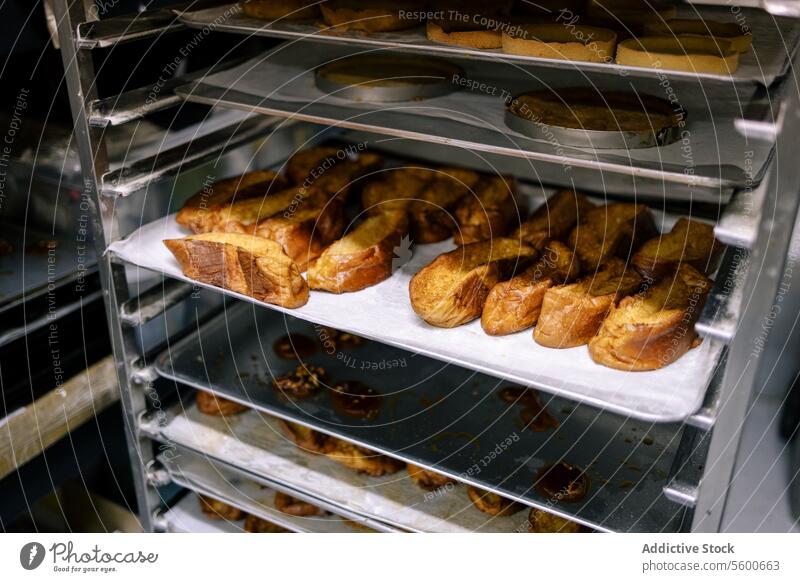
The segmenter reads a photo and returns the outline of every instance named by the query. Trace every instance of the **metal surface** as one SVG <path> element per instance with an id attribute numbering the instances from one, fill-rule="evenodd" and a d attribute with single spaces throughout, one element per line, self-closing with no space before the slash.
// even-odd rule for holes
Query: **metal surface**
<path id="1" fill-rule="evenodd" d="M 800 4 L 795 0 L 737 0 L 734 6 L 744 8 L 755 8 L 764 10 L 776 16 L 783 16 L 796 18 L 800 17 Z M 690 4 L 702 6 L 711 6 L 722 5 L 727 7 L 732 5 L 730 0 L 685 0 Z"/>
<path id="2" fill-rule="evenodd" d="M 327 514 L 306 517 L 294 516 L 283 513 L 276 508 L 274 501 L 275 490 L 244 478 L 209 459 L 185 449 L 179 449 L 172 454 L 161 453 L 158 458 L 173 482 L 194 492 L 214 498 L 236 507 L 246 512 L 295 532 L 324 533 L 351 533 L 359 531 L 336 515 Z M 364 520 L 358 519 L 360 523 L 367 525 Z M 384 526 L 384 529 L 395 530 Z"/>
<path id="3" fill-rule="evenodd" d="M 119 317 L 120 321 L 126 325 L 137 326 L 142 325 L 156 317 L 191 294 L 194 289 L 191 285 L 170 279 L 164 279 L 162 282 L 148 289 L 138 296 L 130 299 L 122 304 Z"/>
<path id="4" fill-rule="evenodd" d="M 242 121 L 237 121 L 231 125 L 191 141 L 157 153 L 149 157 L 103 175 L 101 193 L 107 196 L 125 196 L 142 189 L 152 183 L 211 161 L 244 144 L 266 136 L 277 126 L 276 120 L 256 116 Z"/>
<path id="5" fill-rule="evenodd" d="M 127 42 L 149 38 L 182 29 L 184 26 L 176 17 L 172 9 L 184 7 L 194 3 L 184 3 L 179 5 L 152 10 L 148 10 L 137 14 L 113 17 L 100 20 L 84 21 L 75 24 L 77 32 L 75 41 L 78 49 L 91 49 L 108 47 Z M 87 14 L 81 9 L 84 19 Z"/>
<path id="6" fill-rule="evenodd" d="M 789 60 L 784 42 L 789 46 L 790 55 L 795 50 L 798 40 L 798 28 L 794 22 L 782 22 L 781 40 L 775 39 L 775 25 L 771 18 L 756 12 L 747 15 L 749 25 L 753 30 L 759 55 L 747 54 L 742 56 L 739 68 L 734 76 L 626 66 L 613 63 L 597 63 L 585 61 L 568 61 L 547 58 L 506 54 L 498 49 L 475 49 L 436 43 L 427 39 L 424 27 L 401 32 L 364 34 L 359 32 L 332 32 L 316 23 L 268 22 L 250 17 L 237 11 L 222 19 L 222 15 L 230 11 L 230 5 L 202 10 L 191 9 L 177 16 L 189 28 L 202 28 L 214 23 L 217 30 L 239 34 L 291 39 L 296 42 L 332 43 L 372 48 L 383 48 L 412 53 L 495 62 L 512 63 L 518 67 L 570 69 L 577 74 L 595 72 L 645 78 L 691 79 L 704 83 L 723 82 L 771 84 L 785 72 Z M 714 19 L 714 14 L 720 12 L 730 20 L 730 11 L 704 10 L 705 18 Z"/>
<path id="7" fill-rule="evenodd" d="M 752 248 L 755 241 L 761 216 L 761 211 L 770 187 L 769 181 L 764 180 L 756 187 L 750 186 L 736 191 L 729 202 L 725 207 L 714 230 L 716 238 L 725 244 L 742 247 L 747 249 Z"/>
<path id="8" fill-rule="evenodd" d="M 540 401 L 560 424 L 559 429 L 539 432 L 524 428 L 521 405 L 505 403 L 497 393 L 510 383 L 373 342 L 351 349 L 338 349 L 329 354 L 318 338 L 322 328 L 265 310 L 240 304 L 171 348 L 157 359 L 156 369 L 163 377 L 217 394 L 415 464 L 424 466 L 533 505 L 547 502 L 532 489 L 536 468 L 562 459 L 586 469 L 595 485 L 586 502 L 573 505 L 576 516 L 604 529 L 623 530 L 630 515 L 641 513 L 636 530 L 649 531 L 669 528 L 675 513 L 659 499 L 680 436 L 680 425 L 643 423 L 541 393 Z M 296 369 L 298 362 L 279 358 L 272 345 L 287 332 L 313 338 L 319 343 L 316 354 L 303 359 L 303 363 L 324 367 L 332 383 L 355 380 L 366 383 L 383 395 L 379 415 L 370 421 L 339 414 L 327 389 L 309 399 L 291 400 L 272 388 L 272 379 Z M 469 469 L 512 434 L 519 440 L 475 476 Z"/>
<path id="9" fill-rule="evenodd" d="M 702 336 L 729 344 L 738 328 L 749 263 L 748 251 L 742 248 L 730 246 L 724 252 L 718 274 L 699 319 L 694 328 Z"/>

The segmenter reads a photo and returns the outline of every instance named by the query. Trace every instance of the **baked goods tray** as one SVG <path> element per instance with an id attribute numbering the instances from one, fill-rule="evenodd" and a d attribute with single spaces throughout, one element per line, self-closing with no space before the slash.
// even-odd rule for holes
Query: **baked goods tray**
<path id="1" fill-rule="evenodd" d="M 180 499 L 176 504 L 163 514 L 163 523 L 164 531 L 168 533 L 242 533 L 243 523 L 232 522 L 224 520 L 212 520 L 203 514 L 198 502 L 196 496 L 189 494 Z"/>
<path id="2" fill-rule="evenodd" d="M 567 134 L 561 137 L 561 128 L 542 123 L 541 140 L 514 131 L 505 123 L 506 96 L 542 89 L 588 85 L 602 91 L 636 92 L 662 98 L 669 97 L 657 80 L 639 79 L 635 85 L 629 77 L 581 75 L 578 79 L 566 79 L 562 70 L 548 69 L 529 74 L 499 63 L 487 71 L 469 62 L 462 63 L 468 80 L 477 84 L 473 90 L 460 84 L 448 95 L 418 101 L 378 104 L 344 99 L 324 93 L 315 86 L 314 70 L 327 63 L 358 54 L 352 47 L 331 47 L 323 53 L 308 52 L 303 45 L 283 44 L 266 55 L 177 88 L 175 92 L 187 101 L 374 133 L 547 163 L 560 169 L 566 179 L 577 168 L 657 180 L 665 184 L 665 196 L 669 198 L 671 185 L 688 185 L 692 188 L 721 190 L 745 187 L 759 183 L 773 154 L 773 144 L 749 141 L 737 131 L 733 120 L 743 116 L 742 109 L 756 97 L 756 87 L 705 86 L 700 92 L 695 84 L 675 81 L 668 89 L 688 112 L 687 123 L 681 131 L 681 139 L 667 146 L 638 149 L 597 149 L 568 146 Z"/>
<path id="3" fill-rule="evenodd" d="M 178 449 L 169 453 L 163 452 L 158 457 L 159 462 L 168 472 L 173 482 L 192 491 L 221 501 L 294 532 L 335 533 L 348 533 L 365 531 L 347 524 L 341 517 L 330 514 L 304 517 L 289 515 L 278 510 L 274 502 L 275 490 L 244 478 L 216 463 L 212 460 L 187 450 Z M 214 520 L 235 526 L 236 531 L 242 531 L 243 522 L 237 520 L 233 523 L 222 520 Z M 195 496 L 189 496 L 194 502 L 195 506 L 200 506 Z M 193 510 L 189 515 L 196 515 Z"/>
<path id="4" fill-rule="evenodd" d="M 239 11 L 232 10 L 233 4 L 200 10 L 193 10 L 177 13 L 178 19 L 188 27 L 202 29 L 208 27 L 225 32 L 324 43 L 332 43 L 373 48 L 389 48 L 403 52 L 495 62 L 509 63 L 519 66 L 546 68 L 571 69 L 577 73 L 588 72 L 654 78 L 688 79 L 703 82 L 756 83 L 768 86 L 788 71 L 790 59 L 800 40 L 800 23 L 793 19 L 775 18 L 758 10 L 742 10 L 742 16 L 753 33 L 753 50 L 741 56 L 738 70 L 732 75 L 663 70 L 606 63 L 595 63 L 506 54 L 499 49 L 475 49 L 441 44 L 428 40 L 424 25 L 408 31 L 387 33 L 331 32 L 323 22 L 269 22 L 250 17 Z M 734 17 L 728 9 L 702 8 L 698 9 L 680 8 L 686 18 L 702 17 L 707 19 L 733 21 Z"/>
<path id="5" fill-rule="evenodd" d="M 604 531 L 674 531 L 683 510 L 661 495 L 679 436 L 679 427 L 649 426 L 585 408 L 555 432 L 533 434 L 512 425 L 511 420 L 515 413 L 493 393 L 474 399 L 470 407 L 483 424 L 471 435 L 449 430 L 435 434 L 419 444 L 448 462 L 435 466 L 440 472 Z M 419 532 L 465 532 L 504 533 L 527 530 L 527 510 L 507 517 L 492 517 L 480 511 L 471 502 L 463 485 L 454 485 L 431 492 L 418 487 L 404 470 L 380 477 L 365 476 L 322 455 L 305 452 L 285 437 L 275 417 L 252 410 L 236 416 L 224 418 L 202 415 L 193 405 L 154 428 L 146 421 L 141 427 L 157 440 L 190 449 L 256 480 L 278 484 L 318 499 L 324 499 L 329 507 L 361 515 L 404 530 Z M 564 458 L 585 464 L 591 483 L 584 501 L 570 503 L 540 496 L 533 488 L 536 472 L 546 463 Z M 457 414 L 458 403 L 445 402 L 433 409 L 450 418 Z M 485 423 L 486 416 L 497 412 L 509 424 Z M 416 459 L 408 450 L 398 450 L 393 456 Z M 414 422 L 406 422 L 404 431 L 417 433 Z M 569 435 L 557 438 L 566 427 L 574 423 Z M 407 399 L 421 400 L 418 393 Z M 592 420 L 584 425 L 587 412 Z M 490 411 L 479 410 L 478 402 Z M 384 432 L 376 427 L 369 432 Z"/>

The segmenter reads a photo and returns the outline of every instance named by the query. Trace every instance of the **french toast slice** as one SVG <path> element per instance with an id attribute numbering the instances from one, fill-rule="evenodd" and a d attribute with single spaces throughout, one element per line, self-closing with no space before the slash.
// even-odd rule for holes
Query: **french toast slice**
<path id="1" fill-rule="evenodd" d="M 208 222 L 214 220 L 218 211 L 236 201 L 254 198 L 262 199 L 266 196 L 288 188 L 288 180 L 273 171 L 264 170 L 251 172 L 238 176 L 216 181 L 211 184 L 206 185 L 198 192 L 188 199 L 184 205 L 178 212 L 176 218 L 177 223 L 188 228 L 194 233 L 208 232 L 212 229 Z"/>
<path id="2" fill-rule="evenodd" d="M 515 224 L 519 225 L 519 211 L 517 201 L 514 193 L 515 187 L 515 181 L 512 177 L 492 176 L 481 179 L 476 186 L 474 194 L 468 194 L 462 197 L 455 207 L 456 228 L 453 235 L 455 244 L 462 245 L 498 237 L 506 236 Z"/>
<path id="3" fill-rule="evenodd" d="M 497 283 L 490 291 L 482 312 L 481 325 L 488 335 L 506 335 L 518 332 L 535 325 L 539 317 L 545 292 L 551 287 L 568 283 L 580 275 L 580 265 L 578 260 L 567 246 L 557 241 L 551 241 L 542 250 L 539 259 L 520 274 L 507 281 Z"/>
<path id="4" fill-rule="evenodd" d="M 695 345 L 696 335 L 694 325 L 701 312 L 712 283 L 705 275 L 687 263 L 682 263 L 674 272 L 663 277 L 644 292 L 623 299 L 618 306 L 612 308 L 598 333 L 589 343 L 589 353 L 595 362 L 611 368 L 629 371 L 641 371 L 658 369 L 674 362 Z"/>
<path id="5" fill-rule="evenodd" d="M 340 439 L 333 437 L 329 437 L 329 442 L 325 452 L 326 456 L 339 463 L 358 472 L 374 476 L 380 476 L 395 473 L 404 468 L 406 464 L 403 462 Z"/>
<path id="6" fill-rule="evenodd" d="M 544 346 L 554 348 L 568 348 L 583 345 L 596 335 L 609 311 L 619 300 L 638 291 L 642 284 L 642 279 L 634 269 L 626 267 L 625 262 L 618 258 L 613 257 L 597 271 L 574 283 L 550 288 L 546 291 L 542 303 L 540 315 L 533 334 L 536 342 Z"/>
<path id="7" fill-rule="evenodd" d="M 509 238 L 497 238 L 489 241 L 483 241 L 462 246 L 450 252 L 443 253 L 413 276 L 409 285 L 411 305 L 415 312 L 430 325 L 447 328 L 459 326 L 480 317 L 487 297 L 492 287 L 523 269 L 536 258 L 536 250 Z"/>
<path id="8" fill-rule="evenodd" d="M 395 248 L 399 246 L 402 238 L 408 231 L 408 220 L 403 212 L 386 212 L 368 217 L 343 237 L 326 248 L 318 258 L 309 265 L 308 272 L 309 287 L 336 293 L 354 292 L 376 284 L 391 276 Z"/>
<path id="9" fill-rule="evenodd" d="M 560 190 L 552 195 L 527 219 L 508 237 L 520 240 L 524 243 L 539 249 L 543 247 L 549 239 L 564 239 L 579 221 L 584 220 L 586 216 L 595 206 L 584 194 L 570 190 Z"/>
<path id="10" fill-rule="evenodd" d="M 288 308 L 300 307 L 308 301 L 309 289 L 296 264 L 284 252 L 278 243 L 257 236 L 232 233 L 206 233 L 178 239 L 170 239 L 162 241 L 176 258 L 186 276 L 204 283 L 223 288 L 252 297 L 258 300 Z"/>
<path id="11" fill-rule="evenodd" d="M 471 192 L 481 178 L 477 172 L 458 168 L 442 168 L 437 170 L 436 175 L 422 192 L 418 200 L 414 201 L 409 207 L 411 223 L 412 238 L 416 244 L 425 244 L 443 241 L 451 237 L 456 227 L 455 219 L 452 213 L 454 207 L 461 198 Z"/>
<path id="12" fill-rule="evenodd" d="M 285 162 L 285 174 L 292 184 L 299 185 L 303 183 L 307 178 L 313 179 L 315 174 L 320 175 L 327 169 L 331 168 L 340 161 L 340 157 L 345 157 L 340 152 L 341 148 L 326 146 L 328 147 L 316 147 L 302 150 L 294 154 Z"/>
<path id="13" fill-rule="evenodd" d="M 226 232 L 242 234 L 254 234 L 256 225 L 263 220 L 303 204 L 305 200 L 318 192 L 298 187 L 293 187 L 262 198 L 253 198 L 235 202 L 226 206 L 221 207 L 210 213 L 204 224 L 205 228 L 202 232 Z"/>
<path id="14" fill-rule="evenodd" d="M 422 0 L 406 0 L 399 2 L 392 0 L 328 0 L 320 5 L 324 21 L 329 26 L 336 32 L 353 31 L 360 31 L 366 33 L 400 31 L 415 27 L 423 21 L 425 4 Z"/>
<path id="15" fill-rule="evenodd" d="M 614 255 L 627 260 L 642 243 L 658 234 L 650 210 L 644 204 L 613 203 L 593 209 L 587 213 L 586 220 L 577 224 L 570 234 L 569 243 L 579 258 L 584 269 L 588 271 L 596 270 Z"/>
<path id="16" fill-rule="evenodd" d="M 435 176 L 435 171 L 427 168 L 403 167 L 385 170 L 377 180 L 372 180 L 363 187 L 361 194 L 361 205 L 363 210 L 369 214 L 396 210 L 405 212 L 415 200 L 419 199 L 424 190 Z"/>
<path id="17" fill-rule="evenodd" d="M 675 271 L 680 263 L 688 264 L 703 273 L 708 273 L 714 269 L 718 258 L 725 246 L 715 239 L 713 226 L 686 218 L 680 218 L 669 233 L 646 241 L 633 256 L 631 261 L 633 265 L 645 278 L 656 279 Z"/>

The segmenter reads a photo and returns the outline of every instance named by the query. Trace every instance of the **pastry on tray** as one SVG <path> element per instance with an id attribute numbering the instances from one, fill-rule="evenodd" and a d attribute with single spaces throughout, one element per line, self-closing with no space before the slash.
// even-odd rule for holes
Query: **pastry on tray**
<path id="1" fill-rule="evenodd" d="M 553 348 L 569 348 L 586 344 L 596 335 L 610 309 L 622 298 L 637 292 L 642 284 L 642 278 L 631 268 L 627 267 L 625 262 L 618 258 L 612 258 L 595 272 L 591 271 L 582 279 L 575 283 L 549 288 L 543 298 L 541 310 L 534 332 L 534 340 L 541 345 Z"/>
<path id="2" fill-rule="evenodd" d="M 185 237 L 181 239 L 168 239 L 163 242 L 176 258 L 185 276 L 198 281 L 252 297 L 258 300 L 288 308 L 300 307 L 308 301 L 309 289 L 296 264 L 284 252 L 278 243 L 253 235 L 229 233 L 207 233 Z"/>
<path id="3" fill-rule="evenodd" d="M 547 290 L 555 285 L 563 285 L 578 277 L 580 273 L 580 262 L 566 245 L 557 241 L 551 241 L 541 252 L 539 259 L 520 274 L 507 281 L 496 284 L 489 293 L 481 317 L 481 324 L 485 332 L 490 335 L 505 335 L 518 332 L 535 325 L 539 317 L 544 296 Z"/>
<path id="4" fill-rule="evenodd" d="M 305 363 L 298 366 L 293 372 L 285 375 L 274 377 L 272 381 L 272 387 L 288 397 L 301 398 L 305 398 L 317 394 L 327 381 L 327 374 L 324 368 Z"/>
<path id="5" fill-rule="evenodd" d="M 280 215 L 295 207 L 307 206 L 310 197 L 325 197 L 315 190 L 295 186 L 288 189 L 272 193 L 268 196 L 238 200 L 209 212 L 203 221 L 200 233 L 213 232 L 229 232 L 243 234 L 255 234 L 255 230 L 258 224 L 265 219 L 273 216 Z M 320 205 L 323 203 L 314 201 L 314 205 Z"/>
<path id="6" fill-rule="evenodd" d="M 676 19 L 665 21 L 652 21 L 644 24 L 644 36 L 699 36 L 728 41 L 732 43 L 734 49 L 740 53 L 748 52 L 752 45 L 752 35 L 749 31 L 745 31 L 740 24 L 733 22 L 720 22 L 703 19 Z"/>
<path id="7" fill-rule="evenodd" d="M 586 214 L 585 220 L 581 221 L 571 232 L 568 241 L 580 260 L 583 270 L 591 273 L 613 256 L 627 259 L 640 245 L 658 234 L 654 222 L 652 214 L 645 204 L 613 203 L 595 208 Z"/>
<path id="8" fill-rule="evenodd" d="M 416 27 L 422 22 L 425 3 L 421 0 L 405 0 L 398 2 L 387 0 L 328 0 L 320 5 L 325 23 L 337 31 L 359 31 L 368 33 L 398 31 Z"/>
<path id="9" fill-rule="evenodd" d="M 274 502 L 275 506 L 279 511 L 288 515 L 303 517 L 320 515 L 324 512 L 318 507 L 309 503 L 302 501 L 282 492 L 276 491 L 274 498 Z"/>
<path id="10" fill-rule="evenodd" d="M 389 168 L 378 174 L 375 178 L 364 185 L 361 194 L 361 205 L 363 210 L 369 214 L 391 211 L 406 211 L 414 201 L 420 198 L 423 192 L 436 175 L 434 170 L 422 167 L 407 166 L 396 168 Z"/>
<path id="11" fill-rule="evenodd" d="M 456 228 L 453 237 L 455 244 L 462 245 L 507 235 L 509 231 L 520 223 L 520 212 L 514 192 L 515 188 L 515 181 L 513 177 L 493 176 L 481 179 L 475 187 L 473 192 L 462 197 L 454 209 Z"/>
<path id="12" fill-rule="evenodd" d="M 479 489 L 470 485 L 467 488 L 468 495 L 473 504 L 481 511 L 490 515 L 498 517 L 512 515 L 525 507 L 524 505 L 491 492 Z"/>
<path id="13" fill-rule="evenodd" d="M 528 523 L 530 533 L 580 533 L 586 530 L 581 525 L 573 521 L 539 509 L 534 508 L 529 512 Z"/>
<path id="14" fill-rule="evenodd" d="M 248 514 L 245 519 L 244 527 L 243 528 L 245 532 L 254 533 L 291 533 L 290 530 L 266 520 L 260 518 L 252 514 Z"/>
<path id="15" fill-rule="evenodd" d="M 201 390 L 197 390 L 196 395 L 196 405 L 198 410 L 202 413 L 207 415 L 224 417 L 238 415 L 250 409 L 248 407 L 237 402 L 220 397 L 212 393 Z"/>
<path id="16" fill-rule="evenodd" d="M 325 453 L 328 457 L 337 462 L 358 472 L 377 477 L 398 472 L 405 466 L 404 462 L 394 459 L 340 439 L 330 437 L 330 442 Z"/>
<path id="17" fill-rule="evenodd" d="M 459 13 L 457 18 L 444 18 L 427 21 L 426 30 L 427 38 L 433 42 L 476 49 L 499 49 L 502 45 L 502 35 L 501 30 L 505 25 L 503 16 L 484 16 L 477 14 L 465 14 Z M 450 12 L 446 12 L 444 16 L 448 16 Z"/>
<path id="18" fill-rule="evenodd" d="M 302 425 L 285 420 L 279 419 L 278 422 L 284 434 L 301 449 L 310 453 L 324 454 L 328 447 L 332 437 L 329 436 Z"/>
<path id="19" fill-rule="evenodd" d="M 408 472 L 412 480 L 421 488 L 432 491 L 456 482 L 452 478 L 427 470 L 409 463 L 407 467 Z"/>
<path id="20" fill-rule="evenodd" d="M 570 190 L 560 190 L 552 195 L 528 218 L 521 224 L 519 228 L 510 234 L 509 238 L 516 239 L 535 248 L 540 249 L 551 239 L 565 239 L 577 222 L 585 219 L 586 215 L 596 206 L 584 195 Z"/>
<path id="21" fill-rule="evenodd" d="M 525 268 L 536 256 L 536 250 L 509 238 L 497 238 L 492 240 L 464 245 L 451 252 L 443 253 L 414 275 L 410 282 L 409 289 L 412 308 L 425 322 L 438 327 L 456 327 L 480 317 L 487 297 L 492 287 L 499 282 L 510 278 Z"/>
<path id="22" fill-rule="evenodd" d="M 391 276 L 396 248 L 400 247 L 401 239 L 408 233 L 408 220 L 404 212 L 391 211 L 369 216 L 344 236 L 326 248 L 318 258 L 310 264 L 308 271 L 308 283 L 311 288 L 337 293 L 353 292 L 375 285 Z"/>
<path id="23" fill-rule="evenodd" d="M 319 0 L 242 0 L 240 3 L 243 13 L 252 17 L 271 21 L 278 20 L 284 20 L 289 21 L 313 19 L 320 15 L 319 4 Z"/>
<path id="24" fill-rule="evenodd" d="M 338 163 L 346 158 L 341 148 L 330 146 L 321 146 L 301 150 L 291 156 L 285 163 L 285 174 L 292 184 L 300 185 L 308 179 L 312 180 L 334 166 Z"/>
<path id="25" fill-rule="evenodd" d="M 597 62 L 604 63 L 613 61 L 618 35 L 612 30 L 598 27 L 563 23 L 547 23 L 522 25 L 507 29 L 502 35 L 502 48 L 504 53 L 518 55 L 561 60 Z"/>
<path id="26" fill-rule="evenodd" d="M 286 189 L 289 185 L 286 179 L 273 171 L 266 170 L 251 172 L 221 180 L 206 185 L 186 202 L 176 216 L 176 221 L 196 233 L 206 232 L 210 231 L 209 221 L 215 220 L 218 211 L 228 206 L 234 202 L 254 198 L 262 199 L 267 196 Z"/>
<path id="27" fill-rule="evenodd" d="M 589 343 L 589 353 L 595 362 L 609 367 L 627 371 L 640 371 L 657 369 L 674 362 L 694 346 L 697 336 L 694 330 L 694 324 L 700 315 L 707 295 L 711 287 L 711 280 L 688 264 L 681 264 L 676 272 L 666 275 L 642 293 L 622 299 L 617 307 L 612 307 L 599 332 Z"/>
<path id="28" fill-rule="evenodd" d="M 471 170 L 456 168 L 438 168 L 434 177 L 420 195 L 409 207 L 411 223 L 412 240 L 418 244 L 423 244 L 439 242 L 451 237 L 456 227 L 455 218 L 452 213 L 454 207 L 463 196 L 470 194 L 481 178 L 479 174 Z"/>
<path id="29" fill-rule="evenodd" d="M 235 521 L 242 519 L 245 515 L 243 511 L 235 507 L 221 501 L 205 495 L 198 494 L 198 501 L 203 514 L 209 518 L 218 520 Z"/>
<path id="30" fill-rule="evenodd" d="M 617 64 L 640 67 L 722 75 L 732 75 L 737 71 L 739 63 L 739 53 L 730 40 L 692 35 L 680 36 L 664 36 L 635 37 L 619 43 L 616 60 Z"/>
<path id="31" fill-rule="evenodd" d="M 676 223 L 670 232 L 647 241 L 633 255 L 631 263 L 644 278 L 655 279 L 675 271 L 680 263 L 688 264 L 703 273 L 708 274 L 716 268 L 717 260 L 724 247 L 714 236 L 714 229 L 712 225 L 682 217 Z"/>

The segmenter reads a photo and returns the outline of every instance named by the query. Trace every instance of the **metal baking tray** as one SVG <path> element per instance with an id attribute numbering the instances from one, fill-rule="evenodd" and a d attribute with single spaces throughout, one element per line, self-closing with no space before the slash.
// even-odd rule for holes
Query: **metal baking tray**
<path id="1" fill-rule="evenodd" d="M 567 88 L 576 85 L 557 70 L 544 70 L 531 76 L 499 63 L 489 71 L 482 71 L 473 64 L 464 63 L 466 78 L 477 86 L 486 85 L 489 90 L 463 88 L 447 95 L 422 101 L 388 105 L 349 101 L 326 94 L 315 87 L 313 70 L 326 63 L 357 54 L 349 47 L 335 47 L 324 53 L 305 52 L 302 46 L 281 45 L 267 55 L 258 57 L 238 67 L 212 74 L 189 85 L 177 88 L 176 92 L 188 101 L 379 134 L 541 162 L 557 167 L 566 178 L 576 168 L 660 181 L 664 186 L 664 196 L 669 199 L 672 184 L 701 189 L 733 189 L 759 183 L 774 152 L 773 144 L 745 140 L 735 127 L 734 119 L 741 117 L 743 105 L 755 98 L 756 88 L 710 87 L 699 93 L 693 83 L 676 83 L 670 87 L 688 114 L 688 123 L 681 130 L 681 141 L 657 148 L 632 149 L 624 148 L 600 150 L 564 145 L 546 135 L 546 140 L 534 140 L 509 128 L 505 121 L 506 96 L 551 87 Z M 635 84 L 625 77 L 594 76 L 580 79 L 580 83 L 604 91 L 636 92 L 661 97 L 666 95 L 664 88 L 653 80 L 641 79 Z"/>
<path id="2" fill-rule="evenodd" d="M 468 402 L 454 394 L 444 405 L 426 407 L 422 415 L 450 417 L 447 430 L 437 432 L 419 445 L 447 461 L 434 465 L 440 472 L 603 531 L 676 531 L 684 510 L 661 495 L 682 427 L 649 426 L 608 415 L 594 413 L 587 425 L 580 409 L 558 415 L 565 423 L 551 434 L 523 432 L 511 422 L 515 412 L 491 393 Z M 341 508 L 413 532 L 513 532 L 526 530 L 527 510 L 502 518 L 487 516 L 472 505 L 463 486 L 448 487 L 432 494 L 416 486 L 405 471 L 381 477 L 367 477 L 320 455 L 305 453 L 285 438 L 275 418 L 253 411 L 227 418 L 206 416 L 191 406 L 159 423 L 143 422 L 142 429 L 156 440 L 192 450 L 259 480 L 280 483 Z M 576 504 L 540 496 L 531 485 L 545 462 L 555 462 L 563 456 L 575 464 L 584 463 L 591 482 L 588 497 Z M 403 439 L 418 440 L 423 419 L 415 419 L 392 433 Z M 464 405 L 468 410 L 489 409 L 468 415 L 475 418 L 472 433 L 461 433 L 462 425 L 452 420 L 465 415 Z M 418 460 L 410 450 L 393 451 L 393 456 Z M 406 400 L 423 400 L 422 392 L 407 396 Z M 485 418 L 500 414 L 487 428 Z M 372 429 L 376 436 L 389 431 Z"/>
<path id="3" fill-rule="evenodd" d="M 203 514 L 195 495 L 187 494 L 163 514 L 163 530 L 167 533 L 243 533 L 243 522 L 232 522 L 225 520 L 212 520 Z"/>
<path id="4" fill-rule="evenodd" d="M 409 101 L 419 101 L 448 94 L 455 90 L 451 80 L 454 76 L 463 77 L 464 73 L 462 68 L 443 60 L 399 55 L 360 55 L 353 58 L 330 63 L 315 70 L 315 84 L 321 91 L 339 98 L 360 102 L 387 103 Z M 413 76 L 408 75 L 402 76 L 402 83 L 398 82 L 390 84 L 373 84 L 365 76 L 357 82 L 344 82 L 331 77 L 339 71 L 349 75 L 357 74 L 375 65 L 382 69 L 379 79 L 392 78 L 399 82 L 395 66 L 401 63 L 410 65 L 414 71 Z"/>
<path id="5" fill-rule="evenodd" d="M 294 532 L 333 533 L 351 533 L 364 531 L 349 525 L 339 517 L 331 514 L 306 517 L 287 515 L 276 508 L 274 502 L 275 490 L 269 488 L 240 476 L 209 459 L 188 450 L 178 450 L 171 454 L 161 453 L 158 457 L 159 462 L 168 472 L 173 482 L 194 492 L 214 498 Z M 237 522 L 236 525 L 240 531 L 243 524 Z M 189 496 L 197 504 L 196 498 Z"/>
<path id="6" fill-rule="evenodd" d="M 500 390 L 513 384 L 416 354 L 369 341 L 358 347 L 331 349 L 318 325 L 239 303 L 189 337 L 173 345 L 158 358 L 155 369 L 164 378 L 212 392 L 282 418 L 297 422 L 395 457 L 427 467 L 533 505 L 548 508 L 547 501 L 534 490 L 535 473 L 544 463 L 564 460 L 587 469 L 594 486 L 586 502 L 558 509 L 601 529 L 618 530 L 626 528 L 633 512 L 641 522 L 633 527 L 639 531 L 659 531 L 673 527 L 677 509 L 660 498 L 680 435 L 680 425 L 641 422 L 540 393 L 540 402 L 559 423 L 558 429 L 536 432 L 524 428 L 521 405 L 508 404 L 499 397 Z M 358 380 L 377 390 L 383 397 L 378 415 L 371 420 L 355 419 L 339 412 L 326 389 L 306 400 L 288 399 L 272 388 L 272 379 L 296 369 L 298 362 L 280 358 L 272 346 L 285 334 L 313 339 L 317 352 L 302 359 L 304 363 L 324 367 L 331 383 Z M 511 435 L 518 437 L 512 446 L 485 468 L 481 460 Z"/>
<path id="7" fill-rule="evenodd" d="M 451 46 L 432 42 L 427 39 L 424 27 L 398 33 L 375 33 L 367 35 L 355 32 L 330 32 L 321 24 L 278 22 L 271 23 L 250 17 L 240 12 L 231 12 L 232 4 L 203 10 L 190 10 L 178 14 L 178 19 L 188 27 L 201 29 L 209 26 L 218 31 L 315 42 L 386 48 L 407 52 L 506 63 L 529 67 L 570 69 L 576 72 L 595 72 L 651 78 L 691 79 L 703 82 L 752 83 L 770 85 L 787 72 L 789 61 L 800 41 L 800 26 L 797 21 L 789 19 L 775 19 L 757 10 L 742 10 L 754 37 L 753 44 L 758 55 L 751 51 L 741 57 L 739 68 L 733 76 L 714 74 L 661 70 L 604 63 L 580 62 L 505 54 L 500 49 L 482 50 Z M 729 9 L 702 8 L 698 10 L 679 8 L 679 12 L 686 17 L 697 17 L 698 13 L 703 18 L 733 20 Z"/>

